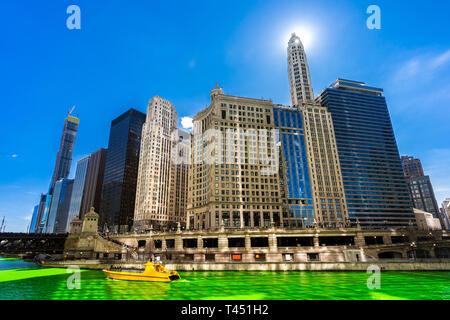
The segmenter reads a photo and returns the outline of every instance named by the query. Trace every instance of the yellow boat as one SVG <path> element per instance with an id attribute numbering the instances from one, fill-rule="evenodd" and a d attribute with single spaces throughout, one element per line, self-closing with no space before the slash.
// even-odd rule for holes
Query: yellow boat
<path id="1" fill-rule="evenodd" d="M 145 269 L 121 268 L 110 268 L 110 270 L 103 270 L 107 277 L 107 278 L 121 280 L 144 281 L 168 282 L 180 279 L 179 274 L 175 271 L 171 271 L 167 269 L 159 263 L 154 263 L 150 261 L 144 264 Z"/>

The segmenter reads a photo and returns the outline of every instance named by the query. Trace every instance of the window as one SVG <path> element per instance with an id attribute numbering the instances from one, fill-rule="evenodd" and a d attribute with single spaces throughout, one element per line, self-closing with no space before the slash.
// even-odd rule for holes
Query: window
<path id="1" fill-rule="evenodd" d="M 215 254 L 206 254 L 205 257 L 205 261 L 213 261 L 211 262 L 215 261 Z"/>
<path id="2" fill-rule="evenodd" d="M 252 237 L 251 240 L 251 246 L 254 247 L 267 247 L 269 246 L 268 241 L 268 237 Z"/>
<path id="3" fill-rule="evenodd" d="M 321 260 L 319 258 L 319 253 L 307 253 L 307 257 L 308 261 L 317 261 Z"/>
<path id="4" fill-rule="evenodd" d="M 154 240 L 154 245 L 155 249 L 161 249 L 162 247 L 162 240 Z"/>
<path id="5" fill-rule="evenodd" d="M 228 247 L 230 248 L 241 247 L 245 247 L 245 238 L 228 238 Z"/>

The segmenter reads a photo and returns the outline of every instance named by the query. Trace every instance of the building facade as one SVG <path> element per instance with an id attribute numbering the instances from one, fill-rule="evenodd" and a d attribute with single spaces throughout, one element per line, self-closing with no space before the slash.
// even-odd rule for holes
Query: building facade
<path id="1" fill-rule="evenodd" d="M 420 231 L 425 231 L 442 230 L 442 227 L 439 219 L 434 217 L 431 213 L 415 208 L 413 209 L 415 216 L 417 225 L 417 229 Z"/>
<path id="2" fill-rule="evenodd" d="M 148 105 L 146 121 L 143 126 L 140 153 L 138 176 L 137 180 L 135 209 L 134 214 L 134 224 L 137 229 L 147 229 L 173 226 L 174 222 L 174 213 L 171 209 L 171 203 L 175 200 L 171 196 L 175 183 L 173 179 L 172 152 L 176 141 L 172 140 L 172 133 L 176 130 L 177 122 L 177 114 L 174 105 L 161 97 L 155 96 L 150 100 Z"/>
<path id="3" fill-rule="evenodd" d="M 444 230 L 450 230 L 450 198 L 447 198 L 447 199 L 443 201 L 441 210 L 440 211 L 440 220 Z"/>
<path id="4" fill-rule="evenodd" d="M 186 225 L 186 213 L 188 198 L 189 161 L 190 160 L 191 142 L 191 134 L 179 129 L 172 131 L 172 140 L 176 143 L 172 150 L 171 173 L 170 179 L 171 179 L 169 216 L 171 223 L 179 224 L 183 229 Z"/>
<path id="5" fill-rule="evenodd" d="M 314 223 L 326 227 L 336 227 L 348 225 L 348 214 L 338 154 L 331 115 L 326 107 L 314 103 L 314 97 L 306 54 L 300 38 L 294 33 L 289 41 L 287 50 L 288 60 L 288 70 L 291 99 L 291 105 L 299 110 L 302 115 L 306 149 L 309 165 L 311 188 L 311 193 L 314 205 Z"/>
<path id="6" fill-rule="evenodd" d="M 434 218 L 439 218 L 441 221 L 441 225 L 445 224 L 440 218 L 440 210 L 437 203 L 431 182 L 430 177 L 425 175 L 420 159 L 415 158 L 411 156 L 402 156 L 401 158 L 404 175 L 406 177 L 410 195 L 414 208 L 428 212 L 432 214 Z"/>
<path id="7" fill-rule="evenodd" d="M 70 222 L 76 217 L 80 217 L 81 207 L 87 172 L 90 160 L 90 155 L 79 160 L 77 163 L 74 182 L 73 187 L 68 216 L 68 220 L 66 226 L 66 232 L 69 232 Z"/>
<path id="8" fill-rule="evenodd" d="M 279 131 L 281 144 L 280 161 L 280 192 L 283 199 L 284 208 L 283 217 L 283 227 L 313 227 L 315 217 L 314 212 L 313 199 L 310 182 L 309 168 L 306 145 L 306 141 L 304 133 L 302 114 L 297 108 L 282 106 L 273 108 L 274 121 L 274 125 Z"/>
<path id="9" fill-rule="evenodd" d="M 64 233 L 67 222 L 70 205 L 73 186 L 75 180 L 67 179 L 61 179 L 56 182 L 54 190 L 53 198 L 51 206 L 48 220 L 45 233 Z"/>
<path id="10" fill-rule="evenodd" d="M 431 213 L 435 218 L 439 218 L 439 208 L 435 196 L 431 182 L 429 176 L 416 176 L 407 178 L 408 187 L 413 204 L 414 208 L 415 208 Z"/>
<path id="11" fill-rule="evenodd" d="M 330 112 L 324 107 L 314 104 L 303 104 L 301 108 L 304 119 L 304 122 L 307 151 L 309 163 L 313 200 L 315 208 L 316 222 L 320 227 L 340 227 L 349 225 L 349 216 L 346 197 L 345 198 L 343 181 L 332 119 Z"/>
<path id="12" fill-rule="evenodd" d="M 313 91 L 311 83 L 311 79 L 306 54 L 300 38 L 293 32 L 289 41 L 287 52 L 288 70 L 291 102 L 292 106 L 299 106 L 303 103 L 312 103 L 314 99 Z"/>
<path id="13" fill-rule="evenodd" d="M 191 146 L 191 161 L 189 167 L 189 181 L 187 219 L 187 228 L 192 229 L 241 228 L 269 227 L 273 224 L 282 226 L 282 204 L 279 185 L 278 143 L 274 128 L 273 115 L 274 104 L 270 101 L 226 95 L 217 85 L 211 92 L 211 105 L 195 116 L 193 123 L 193 134 Z"/>
<path id="14" fill-rule="evenodd" d="M 412 205 L 409 195 L 388 110 L 382 89 L 370 87 L 361 82 L 339 79 L 331 86 L 323 90 L 316 99 L 317 103 L 327 108 L 331 115 L 334 128 L 337 147 L 350 219 L 354 223 L 358 220 L 363 228 L 389 228 L 404 227 L 415 223 L 415 219 L 412 209 Z"/>
<path id="15" fill-rule="evenodd" d="M 61 138 L 60 147 L 56 159 L 55 166 L 49 190 L 49 194 L 53 194 L 53 189 L 56 183 L 60 179 L 64 179 L 68 178 L 69 173 L 72 161 L 73 150 L 78 129 L 79 122 L 78 118 L 74 117 L 70 115 L 65 119 L 62 137 Z"/>
<path id="16" fill-rule="evenodd" d="M 42 194 L 38 207 L 37 218 L 34 231 L 37 233 L 41 233 L 46 231 L 51 205 L 53 192 L 56 182 L 60 179 L 64 179 L 68 177 L 71 165 L 73 150 L 78 129 L 79 119 L 75 117 L 71 116 L 69 111 L 69 115 L 65 118 L 63 132 L 61 138 L 59 150 L 57 154 L 53 173 L 48 192 L 47 194 Z"/>
<path id="17" fill-rule="evenodd" d="M 405 177 L 408 178 L 410 177 L 423 176 L 425 175 L 423 169 L 420 159 L 415 158 L 411 156 L 401 156 L 402 165 Z"/>
<path id="18" fill-rule="evenodd" d="M 100 208 L 99 227 L 102 230 L 109 230 L 110 232 L 127 231 L 132 226 L 133 222 L 135 203 L 136 189 L 142 128 L 146 115 L 134 109 L 129 109 L 128 111 L 112 121 L 111 126 L 105 168 Z"/>
<path id="19" fill-rule="evenodd" d="M 32 219 L 29 228 L 28 233 L 35 233 L 36 224 L 38 216 L 39 205 L 36 205 L 33 210 Z"/>
<path id="20" fill-rule="evenodd" d="M 90 154 L 90 157 L 86 174 L 81 206 L 80 211 L 80 219 L 82 220 L 85 213 L 89 212 L 92 206 L 96 212 L 99 212 L 101 197 L 102 187 L 104 178 L 104 174 L 106 159 L 107 149 L 102 148 Z"/>

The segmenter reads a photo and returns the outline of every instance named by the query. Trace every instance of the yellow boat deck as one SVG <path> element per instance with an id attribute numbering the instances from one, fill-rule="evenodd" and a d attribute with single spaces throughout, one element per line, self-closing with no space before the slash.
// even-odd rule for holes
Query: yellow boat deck
<path id="1" fill-rule="evenodd" d="M 150 261 L 144 264 L 145 269 L 123 269 L 119 268 L 116 270 L 112 269 L 110 270 L 103 270 L 108 278 L 113 279 L 120 280 L 143 281 L 169 282 L 180 279 L 179 275 L 176 271 L 172 271 L 167 269 L 159 263 L 154 263 Z"/>

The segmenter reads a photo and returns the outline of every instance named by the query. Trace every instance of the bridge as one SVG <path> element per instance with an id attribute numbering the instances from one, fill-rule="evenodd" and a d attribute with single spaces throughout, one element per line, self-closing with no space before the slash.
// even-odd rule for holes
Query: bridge
<path id="1" fill-rule="evenodd" d="M 34 255 L 42 253 L 49 254 L 63 254 L 64 246 L 68 234 L 49 234 L 27 233 L 0 233 L 0 254 L 27 254 Z"/>

